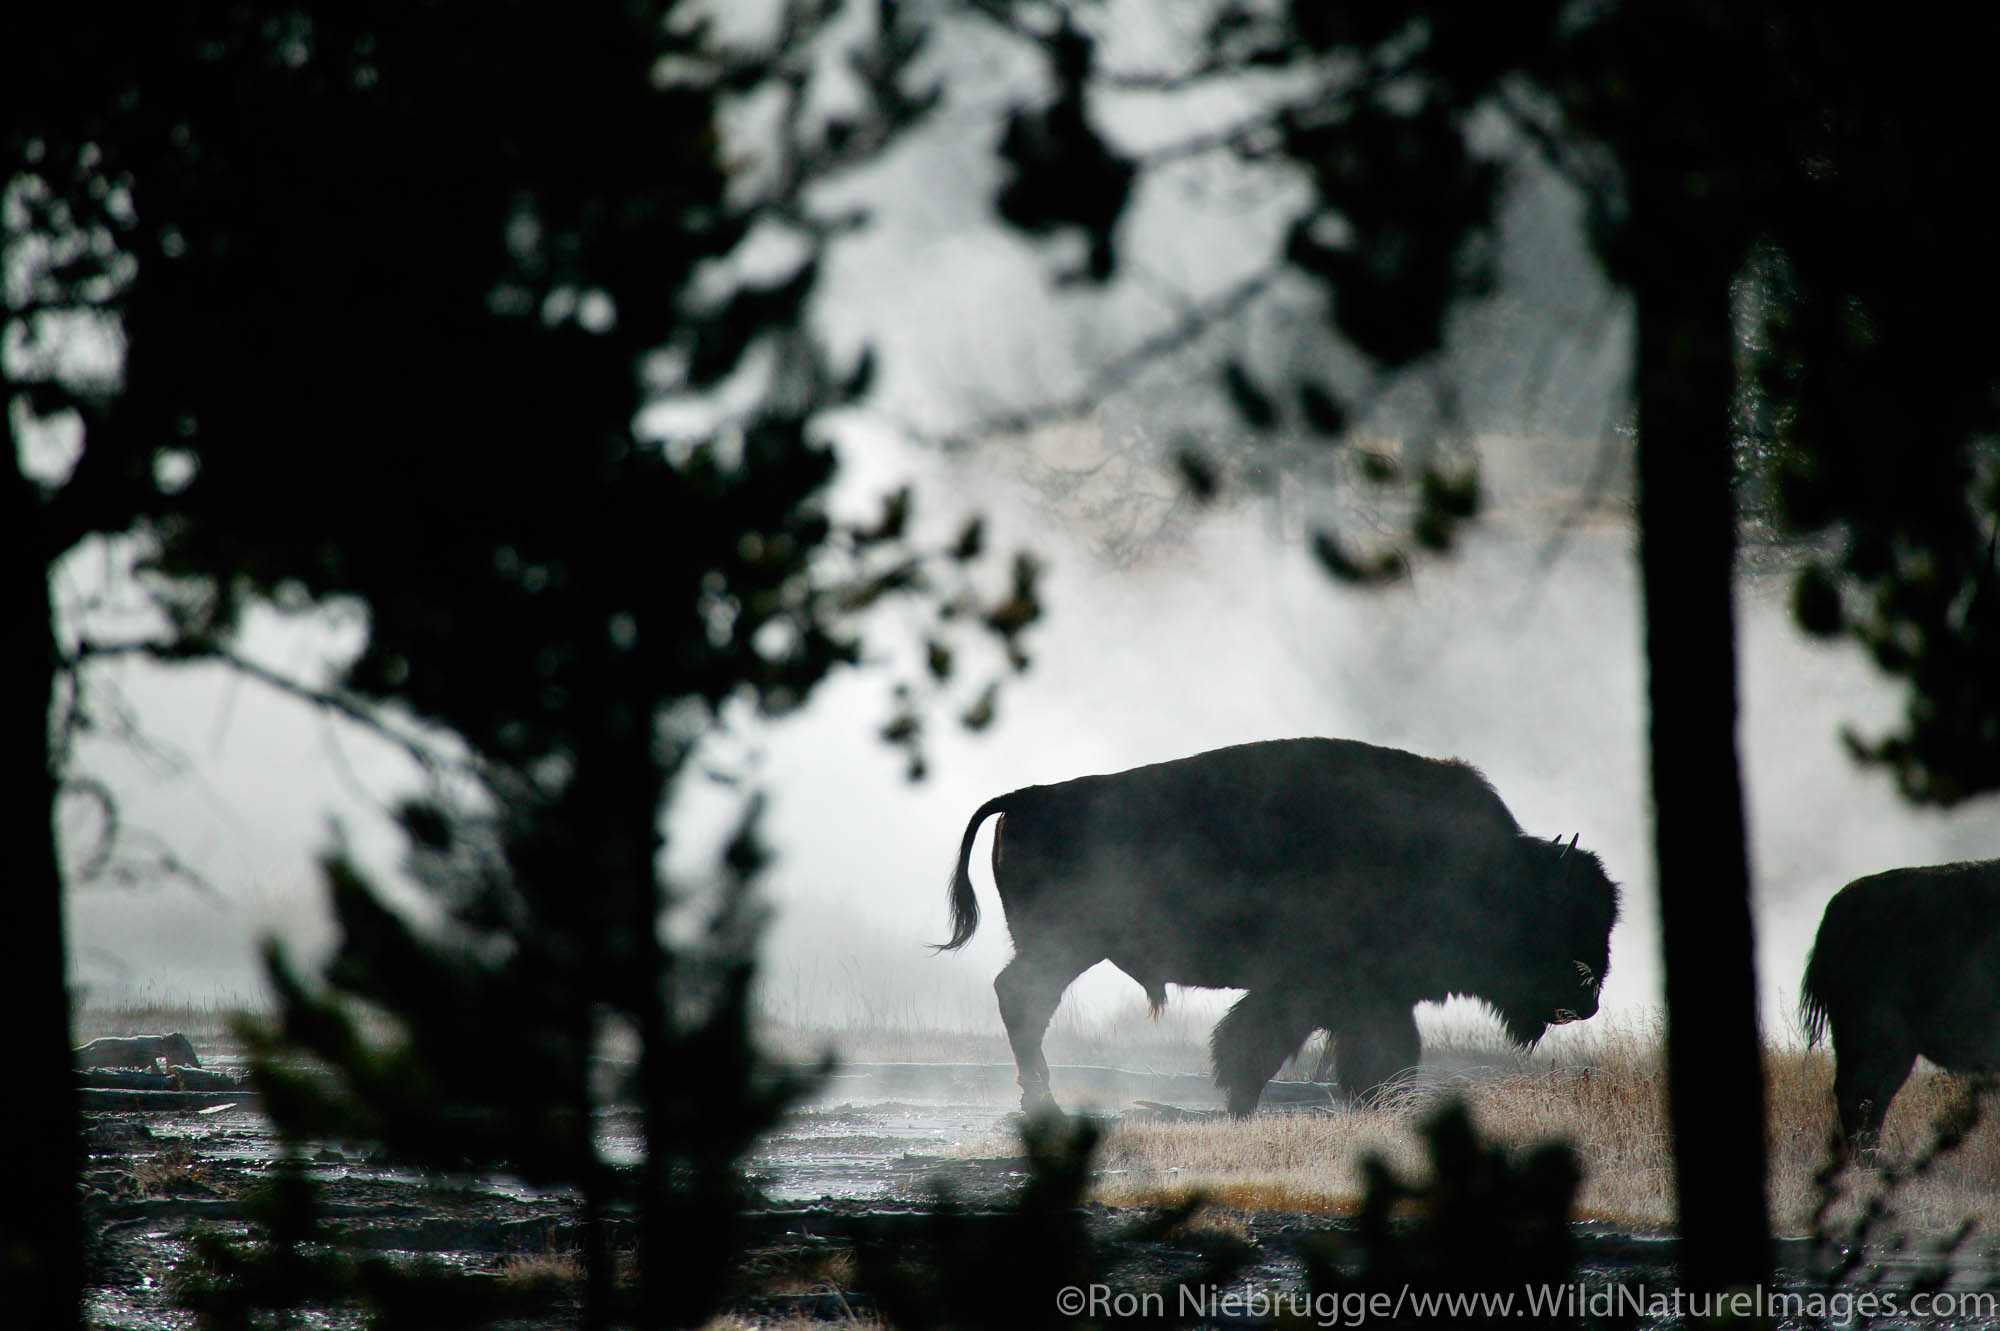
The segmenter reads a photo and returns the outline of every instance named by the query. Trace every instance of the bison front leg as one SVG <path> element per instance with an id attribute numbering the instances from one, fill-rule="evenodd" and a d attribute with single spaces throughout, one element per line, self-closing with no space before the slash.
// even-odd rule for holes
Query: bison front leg
<path id="1" fill-rule="evenodd" d="M 1351 1014 L 1340 1018 L 1336 1031 L 1339 1085 L 1355 1100 L 1368 1103 L 1421 1062 L 1421 1045 L 1413 1007 L 1387 1007 Z"/>
<path id="2" fill-rule="evenodd" d="M 1210 1038 L 1215 1084 L 1224 1091 L 1229 1113 L 1240 1118 L 1253 1112 L 1266 1085 L 1282 1064 L 1297 1051 L 1315 1024 L 1294 996 L 1283 990 L 1264 989 L 1247 992 L 1219 1021 Z"/>
<path id="3" fill-rule="evenodd" d="M 1915 1063 L 1916 1051 L 1900 1043 L 1887 1040 L 1870 1041 L 1852 1036 L 1844 1040 L 1835 1032 L 1835 1090 L 1844 1150 L 1869 1154 L 1877 1148 L 1879 1132 L 1890 1104 Z"/>
<path id="4" fill-rule="evenodd" d="M 1029 1114 L 1059 1110 L 1050 1089 L 1048 1068 L 1042 1046 L 1046 1029 L 1065 989 L 1087 966 L 1044 955 L 1017 954 L 995 979 L 994 986 L 1004 1024 L 1017 1065 L 1017 1079 L 1022 1089 L 1022 1109 Z"/>

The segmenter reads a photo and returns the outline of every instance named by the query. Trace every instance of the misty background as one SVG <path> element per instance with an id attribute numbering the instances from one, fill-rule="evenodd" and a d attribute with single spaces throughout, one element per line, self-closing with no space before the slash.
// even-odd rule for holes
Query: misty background
<path id="1" fill-rule="evenodd" d="M 1640 647 L 1629 524 L 1602 504 L 1575 522 L 1550 565 L 1547 524 L 1561 506 L 1509 497 L 1507 454 L 1542 459 L 1547 441 L 1489 440 L 1482 454 L 1495 503 L 1455 559 L 1419 565 L 1409 584 L 1377 593 L 1335 587 L 1259 501 L 1209 517 L 1156 556 L 1124 568 L 1103 561 L 1086 531 L 1040 523 L 1001 446 L 957 461 L 884 449 L 874 464 L 923 478 L 926 494 L 977 494 L 1007 538 L 1029 537 L 1049 556 L 1048 621 L 1033 635 L 1034 662 L 985 738 L 938 732 L 929 779 L 911 785 L 901 757 L 874 738 L 886 701 L 882 680 L 849 672 L 794 719 L 740 725 L 728 742 L 770 795 L 764 830 L 778 857 L 764 884 L 775 913 L 763 964 L 765 991 L 795 1018 L 815 1010 L 834 1023 L 885 1013 L 952 1023 L 998 1020 L 989 986 L 1007 951 L 981 839 L 973 857 L 986 923 L 964 953 L 933 956 L 923 946 L 946 935 L 945 887 L 966 817 L 990 794 L 1259 738 L 1338 735 L 1474 762 L 1530 833 L 1581 836 L 1625 890 L 1604 1011 L 1642 1010 L 1660 1002 L 1642 731 Z M 168 876 L 127 886 L 87 883 L 69 896 L 75 977 L 93 996 L 255 997 L 260 983 L 255 941 L 269 931 L 318 948 L 328 934 L 313 857 L 337 828 L 364 861 L 393 872 L 401 844 L 385 813 L 415 780 L 407 759 L 377 739 L 217 669 L 166 671 L 126 662 L 117 686 L 161 754 L 136 757 L 122 740 L 92 741 L 83 764 L 117 789 L 125 834 L 168 850 L 210 885 L 206 892 Z M 1786 1033 L 1798 976 L 1824 901 L 1849 878 L 1899 865 L 1992 856 L 2000 837 L 1990 800 L 1949 813 L 1910 809 L 1883 774 L 1859 771 L 1842 750 L 1837 727 L 1886 721 L 1897 702 L 1857 654 L 1805 640 L 1791 627 L 1781 579 L 1746 577 L 1739 591 L 1744 724 L 1766 1031 Z M 696 782 L 670 817 L 672 862 L 699 869 L 736 820 L 741 790 Z M 272 621 L 253 625 L 247 653 L 297 670 L 336 655 L 354 635 Z M 1138 986 L 1104 966 L 1078 983 L 1067 1003 L 1137 1005 Z M 90 839 L 93 810 L 78 808 L 74 840 Z"/>
<path id="2" fill-rule="evenodd" d="M 993 548 L 1032 547 L 1045 562 L 1045 619 L 1028 634 L 1033 667 L 1002 694 L 997 724 L 981 737 L 938 728 L 922 784 L 875 734 L 889 708 L 881 671 L 836 676 L 801 714 L 773 722 L 737 716 L 712 758 L 769 793 L 764 835 L 778 855 L 763 884 L 774 913 L 762 964 L 766 997 L 790 1016 L 1000 1026 L 989 986 L 1008 950 L 981 840 L 973 858 L 985 923 L 963 953 L 930 955 L 947 930 L 945 887 L 968 814 L 993 793 L 1265 738 L 1325 734 L 1465 759 L 1482 770 L 1529 833 L 1581 837 L 1625 890 L 1603 1012 L 1642 1015 L 1660 1003 L 1628 435 L 1623 434 L 1629 325 L 1585 257 L 1567 188 L 1530 169 L 1504 214 L 1500 289 L 1454 329 L 1449 355 L 1422 377 L 1383 388 L 1363 429 L 1389 451 L 1425 444 L 1478 454 L 1486 507 L 1450 557 L 1416 560 L 1409 578 L 1374 592 L 1333 584 L 1307 548 L 1315 525 L 1366 530 L 1373 499 L 1310 445 L 1243 438 L 1218 403 L 1195 408 L 1177 388 L 1210 341 L 1099 394 L 1096 370 L 1256 269 L 1284 217 L 1289 186 L 1201 156 L 1149 178 L 1126 243 L 1145 261 L 1098 298 L 1048 287 L 1046 250 L 1000 229 L 991 216 L 994 129 L 1024 73 L 1021 54 L 965 30 L 939 44 L 953 98 L 936 118 L 822 206 L 868 205 L 871 223 L 837 246 L 816 313 L 835 348 L 873 345 L 880 367 L 871 411 L 835 423 L 843 466 L 830 500 L 838 512 L 869 513 L 888 487 L 915 485 L 920 528 L 944 543 L 972 512 L 985 513 Z M 417 776 L 393 745 L 213 666 L 168 670 L 131 659 L 92 666 L 93 686 L 119 695 L 135 732 L 83 736 L 76 769 L 116 793 L 122 865 L 68 893 L 73 980 L 92 998 L 256 999 L 258 939 L 271 932 L 315 950 L 329 941 L 315 857 L 337 837 L 386 880 L 402 845 L 386 814 Z M 1910 808 L 1884 774 L 1857 769 L 1839 742 L 1843 724 L 1871 734 L 1900 703 L 1853 649 L 1808 641 L 1791 626 L 1781 554 L 1752 546 L 1738 589 L 1741 718 L 1766 1035 L 1787 1038 L 1798 977 L 1823 904 L 1845 881 L 1883 868 L 2000 855 L 2000 810 L 1990 798 L 1947 812 Z M 362 612 L 339 608 L 250 616 L 241 653 L 293 677 L 321 681 L 362 642 Z M 687 876 L 705 871 L 738 815 L 746 788 L 692 781 L 668 812 L 671 860 Z M 133 613 L 120 550 L 98 547 L 73 558 L 57 585 L 70 625 Z M 1277 290 L 1217 333 L 1263 355 L 1295 336 L 1304 316 Z M 1205 441 L 1228 482 L 1221 503 L 1195 512 L 1171 467 L 1188 438 Z M 1128 138 L 1168 140 L 1203 128 L 1132 97 L 1107 109 Z M 1096 1013 L 1140 1002 L 1137 985 L 1102 966 L 1065 999 Z M 106 814 L 93 800 L 67 800 L 63 827 L 73 866 L 95 855 Z M 1096 411 L 1021 434 L 981 424 L 1091 395 Z M 741 262 L 783 267 L 751 244 Z M 1227 103 L 1186 112 L 1228 122 Z M 1491 151 L 1518 153 L 1496 127 Z"/>

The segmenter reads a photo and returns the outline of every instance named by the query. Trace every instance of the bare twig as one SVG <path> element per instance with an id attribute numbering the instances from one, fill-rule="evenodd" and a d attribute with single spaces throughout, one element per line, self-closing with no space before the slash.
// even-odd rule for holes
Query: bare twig
<path id="1" fill-rule="evenodd" d="M 429 775 L 440 778 L 446 765 L 432 746 L 388 723 L 377 709 L 346 694 L 301 683 L 217 644 L 193 646 L 147 639 L 120 642 L 82 642 L 61 664 L 64 669 L 76 670 L 93 661 L 135 656 L 171 664 L 208 660 L 227 667 L 282 694 L 352 722 L 401 749 Z"/>
<path id="2" fill-rule="evenodd" d="M 1211 299 L 1194 304 L 1172 323 L 1141 339 L 1125 352 L 1102 365 L 1078 394 L 992 415 L 944 438 L 947 448 L 961 447 L 976 439 L 993 435 L 1025 434 L 1046 425 L 1075 419 L 1091 410 L 1151 365 L 1200 340 L 1217 326 L 1233 318 L 1271 288 L 1281 273 L 1274 267 L 1248 277 Z"/>

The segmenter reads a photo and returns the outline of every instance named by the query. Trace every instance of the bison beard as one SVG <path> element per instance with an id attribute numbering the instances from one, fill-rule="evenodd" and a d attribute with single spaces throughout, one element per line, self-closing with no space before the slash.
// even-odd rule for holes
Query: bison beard
<path id="1" fill-rule="evenodd" d="M 1871 1150 L 1889 1106 L 1920 1054 L 1950 1072 L 1990 1076 L 2000 1072 L 2000 860 L 1894 870 L 1858 879 L 1837 892 L 1826 908 L 1803 978 L 1799 1008 L 1809 1043 L 1817 1045 L 1830 1031 L 1835 1055 L 1835 1091 L 1843 1148 Z"/>
<path id="2" fill-rule="evenodd" d="M 1303 739 L 1243 745 L 1125 772 L 1018 790 L 982 804 L 966 826 L 950 891 L 954 933 L 942 948 L 962 947 L 979 923 L 968 863 L 977 829 L 995 813 L 994 876 L 1016 953 L 994 982 L 1029 1112 L 1054 1107 L 1041 1040 L 1064 990 L 1082 972 L 1105 958 L 1140 983 L 1157 1011 L 1168 984 L 1246 989 L 1211 1037 L 1216 1079 L 1233 1114 L 1249 1114 L 1277 1069 L 1318 1028 L 1338 1039 L 1341 1084 L 1352 1093 L 1370 1094 L 1419 1060 L 1414 1005 L 1461 994 L 1486 1000 L 1518 1043 L 1533 1044 L 1551 1024 L 1592 1016 L 1607 963 L 1618 890 L 1588 851 L 1525 835 L 1490 786 L 1472 767 L 1350 741 Z"/>

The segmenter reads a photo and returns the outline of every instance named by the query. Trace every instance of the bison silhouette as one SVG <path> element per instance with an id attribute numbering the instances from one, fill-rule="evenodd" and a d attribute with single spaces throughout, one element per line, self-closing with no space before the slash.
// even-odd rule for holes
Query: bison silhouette
<path id="1" fill-rule="evenodd" d="M 1042 1039 L 1065 988 L 1083 971 L 1106 958 L 1141 985 L 1157 1013 L 1169 984 L 1247 989 L 1210 1038 L 1216 1080 L 1233 1115 L 1250 1114 L 1271 1077 L 1316 1028 L 1334 1033 L 1341 1086 L 1367 1096 L 1420 1060 L 1414 1005 L 1463 994 L 1485 1000 L 1518 1044 L 1532 1045 L 1552 1026 L 1595 1014 L 1619 891 L 1590 852 L 1524 834 L 1491 786 L 1470 766 L 1348 740 L 1296 739 L 1242 745 L 1127 771 L 1016 790 L 980 805 L 965 829 L 949 894 L 954 931 L 941 950 L 963 946 L 980 920 L 968 864 L 977 828 L 995 814 L 993 874 L 1016 952 L 994 983 L 1028 1112 L 1054 1107 Z"/>
<path id="2" fill-rule="evenodd" d="M 1919 1054 L 1951 1072 L 1990 1076 L 2000 1072 L 2000 860 L 1897 869 L 1857 879 L 1837 892 L 1825 910 L 1801 984 L 1800 1011 L 1809 1044 L 1818 1044 L 1830 1031 L 1835 1057 L 1835 1096 L 1844 1148 L 1871 1150 L 1888 1109 Z"/>
<path id="3" fill-rule="evenodd" d="M 101 1037 L 73 1050 L 73 1065 L 80 1070 L 128 1067 L 152 1068 L 159 1063 L 170 1069 L 176 1067 L 201 1068 L 201 1064 L 188 1038 L 178 1032 L 168 1034 L 127 1037 Z"/>

